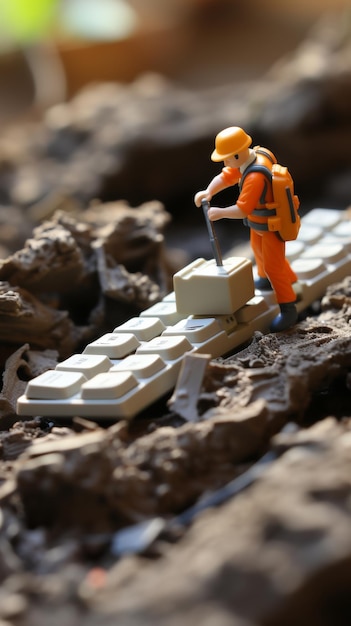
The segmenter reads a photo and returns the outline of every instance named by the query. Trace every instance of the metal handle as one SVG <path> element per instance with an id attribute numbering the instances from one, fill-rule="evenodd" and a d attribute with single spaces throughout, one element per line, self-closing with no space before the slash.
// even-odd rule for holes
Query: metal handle
<path id="1" fill-rule="evenodd" d="M 223 265 L 222 255 L 217 238 L 213 224 L 208 216 L 208 211 L 210 207 L 208 200 L 203 199 L 201 203 L 207 226 L 213 255 L 216 261 L 216 265 L 222 267 Z"/>

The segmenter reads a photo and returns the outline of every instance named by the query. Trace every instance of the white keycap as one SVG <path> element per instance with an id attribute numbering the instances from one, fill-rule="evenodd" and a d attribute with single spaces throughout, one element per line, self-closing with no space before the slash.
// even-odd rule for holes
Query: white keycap
<path id="1" fill-rule="evenodd" d="M 137 386 L 137 381 L 131 372 L 109 372 L 99 374 L 82 385 L 81 396 L 84 399 L 96 400 L 113 399 L 117 399 L 124 395 L 132 389 Z"/>
<path id="2" fill-rule="evenodd" d="M 243 306 L 254 295 L 254 288 L 252 264 L 248 259 L 241 257 L 232 257 L 223 261 L 223 266 L 217 266 L 214 260 L 207 261 L 203 259 L 201 263 L 195 261 L 176 273 L 173 278 L 176 295 L 176 301 L 177 309 L 189 315 L 212 317 L 219 314 L 230 314 Z"/>
<path id="3" fill-rule="evenodd" d="M 137 354 L 159 354 L 165 361 L 171 361 L 181 357 L 184 353 L 193 349 L 193 347 L 186 337 L 182 336 L 161 336 L 143 344 L 137 349 Z"/>
<path id="4" fill-rule="evenodd" d="M 341 260 L 345 257 L 345 253 L 342 244 L 335 243 L 330 245 L 321 245 L 321 244 L 313 246 L 305 251 L 301 256 L 301 259 L 322 259 L 325 263 L 330 264 L 336 263 Z"/>
<path id="5" fill-rule="evenodd" d="M 107 333 L 95 341 L 87 345 L 83 352 L 85 354 L 94 354 L 105 355 L 112 359 L 122 358 L 127 355 L 136 350 L 140 343 L 134 335 L 130 333 Z"/>
<path id="6" fill-rule="evenodd" d="M 164 324 L 159 318 L 155 317 L 134 317 L 129 320 L 123 324 L 114 329 L 114 333 L 128 332 L 134 334 L 139 341 L 148 341 L 157 336 L 161 335 L 166 328 Z"/>
<path id="7" fill-rule="evenodd" d="M 175 302 L 176 300 L 175 291 L 173 291 L 163 297 L 162 302 Z"/>
<path id="8" fill-rule="evenodd" d="M 187 339 L 193 343 L 199 343 L 204 341 L 217 334 L 222 330 L 218 322 L 215 318 L 196 318 L 190 317 L 179 322 L 173 326 L 168 328 L 163 332 L 163 336 L 180 335 L 184 335 Z"/>
<path id="9" fill-rule="evenodd" d="M 332 234 L 342 239 L 347 238 L 349 241 L 351 238 L 351 220 L 343 220 L 333 228 L 330 232 L 330 234 Z"/>
<path id="10" fill-rule="evenodd" d="M 254 296 L 246 305 L 236 312 L 236 318 L 238 323 L 248 323 L 250 322 L 263 313 L 269 309 L 265 300 L 262 296 Z"/>
<path id="11" fill-rule="evenodd" d="M 323 233 L 323 229 L 317 226 L 308 225 L 303 223 L 302 224 L 299 232 L 297 241 L 306 245 L 312 245 L 316 243 L 321 237 Z"/>
<path id="12" fill-rule="evenodd" d="M 306 245 L 301 241 L 297 240 L 293 240 L 293 241 L 286 242 L 286 256 L 290 263 L 296 259 L 298 259 L 304 251 L 306 249 Z"/>
<path id="13" fill-rule="evenodd" d="M 111 368 L 110 372 L 119 371 L 130 371 L 138 378 L 148 378 L 155 375 L 155 374 L 163 369 L 166 365 L 162 358 L 157 354 L 135 354 L 127 357 Z"/>
<path id="14" fill-rule="evenodd" d="M 185 318 L 187 315 L 179 313 L 176 307 L 176 303 L 173 301 L 165 302 L 167 301 L 163 301 L 158 303 L 147 309 L 140 314 L 141 317 L 156 317 L 160 319 L 165 325 L 165 326 L 172 325 Z"/>
<path id="15" fill-rule="evenodd" d="M 325 231 L 327 231 L 335 226 L 341 221 L 344 212 L 340 211 L 331 209 L 319 209 L 317 208 L 312 210 L 306 215 L 302 218 L 302 224 L 301 229 L 305 225 L 312 225 L 317 226 L 321 228 Z"/>
<path id="16" fill-rule="evenodd" d="M 83 354 L 75 354 L 58 364 L 55 369 L 62 371 L 73 371 L 82 373 L 87 379 L 91 378 L 99 373 L 107 372 L 111 368 L 112 364 L 109 358 L 103 355 Z"/>
<path id="17" fill-rule="evenodd" d="M 68 398 L 74 395 L 80 391 L 81 386 L 86 380 L 85 376 L 78 372 L 69 372 L 54 370 L 50 370 L 29 381 L 27 386 L 26 393 L 27 398 L 34 399 L 55 399 L 59 400 Z"/>
<path id="18" fill-rule="evenodd" d="M 344 234 L 338 233 L 338 234 L 333 230 L 324 237 L 322 241 L 324 245 L 329 246 L 337 243 L 342 244 L 345 254 L 351 255 L 351 235 Z M 343 223 L 336 228 L 343 226 Z"/>
<path id="19" fill-rule="evenodd" d="M 313 258 L 311 259 L 299 259 L 293 262 L 291 266 L 301 281 L 302 280 L 308 280 L 326 272 L 326 267 L 324 263 L 318 258 Z"/>

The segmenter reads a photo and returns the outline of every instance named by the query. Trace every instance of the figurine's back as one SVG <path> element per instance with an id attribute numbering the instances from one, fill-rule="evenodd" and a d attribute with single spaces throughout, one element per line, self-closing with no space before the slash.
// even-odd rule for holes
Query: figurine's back
<path id="1" fill-rule="evenodd" d="M 297 238 L 300 227 L 300 217 L 298 211 L 300 203 L 298 197 L 294 191 L 294 183 L 291 175 L 287 167 L 278 164 L 273 154 L 268 149 L 257 146 L 254 149 L 257 156 L 256 161 L 246 169 L 243 179 L 241 181 L 241 185 L 244 179 L 250 172 L 260 172 L 264 174 L 272 185 L 273 202 L 269 203 L 265 203 L 265 208 L 273 213 L 267 220 L 268 231 L 277 232 L 283 241 L 291 241 Z"/>

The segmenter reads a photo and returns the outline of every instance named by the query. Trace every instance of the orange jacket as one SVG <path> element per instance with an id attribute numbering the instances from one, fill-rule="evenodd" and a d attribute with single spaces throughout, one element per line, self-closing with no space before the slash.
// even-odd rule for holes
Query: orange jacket
<path id="1" fill-rule="evenodd" d="M 267 177 L 261 172 L 251 172 L 246 175 L 236 204 L 247 216 L 250 216 L 250 222 L 261 224 L 267 224 L 267 217 L 264 217 L 252 214 L 255 209 L 264 209 L 267 203 L 273 202 L 273 197 L 272 186 Z M 235 168 L 226 167 L 222 169 L 221 176 L 226 186 L 240 184 L 243 176 L 239 169 Z M 271 171 L 272 162 L 264 155 L 256 153 L 256 161 L 252 164 L 263 165 Z"/>

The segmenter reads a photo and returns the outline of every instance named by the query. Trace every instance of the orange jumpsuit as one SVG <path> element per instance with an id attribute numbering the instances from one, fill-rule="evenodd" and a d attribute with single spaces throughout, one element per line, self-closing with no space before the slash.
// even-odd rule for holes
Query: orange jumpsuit
<path id="1" fill-rule="evenodd" d="M 267 276 L 275 292 L 278 304 L 296 301 L 296 295 L 291 285 L 298 280 L 285 256 L 285 243 L 276 233 L 265 230 L 255 230 L 255 223 L 259 229 L 260 224 L 267 224 L 267 217 L 252 215 L 253 210 L 265 208 L 265 202 L 273 202 L 272 186 L 262 172 L 251 172 L 246 175 L 236 205 L 249 217 L 250 233 L 250 241 L 257 265 L 258 275 L 263 278 Z M 240 183 L 242 175 L 239 169 L 224 167 L 221 175 L 226 186 Z"/>

